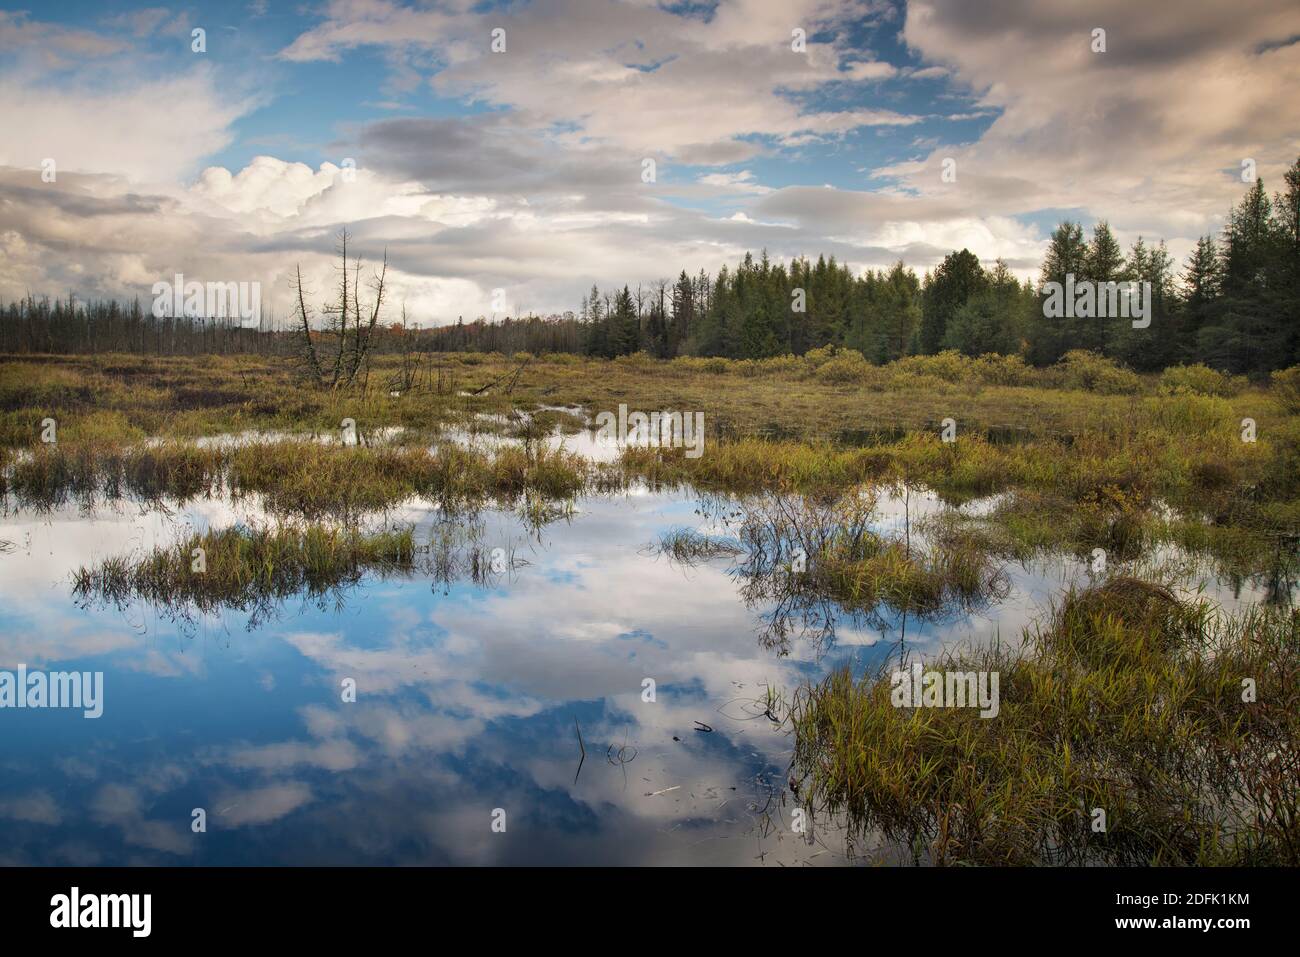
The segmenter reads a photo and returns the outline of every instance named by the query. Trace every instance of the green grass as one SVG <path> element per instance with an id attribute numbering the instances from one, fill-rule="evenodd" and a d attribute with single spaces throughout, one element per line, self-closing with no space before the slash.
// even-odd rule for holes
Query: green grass
<path id="1" fill-rule="evenodd" d="M 874 612 L 882 607 L 928 617 L 957 607 L 972 608 L 1004 595 L 1009 584 L 999 563 L 972 538 L 954 533 L 924 541 L 918 536 L 883 537 L 869 527 L 875 517 L 875 496 L 865 487 L 840 496 L 820 500 L 792 495 L 765 495 L 747 501 L 740 539 L 747 549 L 746 559 L 738 568 L 750 603 L 768 603 L 798 611 L 830 601 L 844 610 Z"/>
<path id="2" fill-rule="evenodd" d="M 305 528 L 236 526 L 188 536 L 169 548 L 158 549 L 138 558 L 112 557 L 92 567 L 80 567 L 73 576 L 75 598 L 120 604 L 139 599 L 163 608 L 182 609 L 192 606 L 205 613 L 227 607 L 265 613 L 278 601 L 302 593 L 315 598 L 358 582 L 367 573 L 382 574 L 411 571 L 415 563 L 415 542 L 410 528 L 365 533 L 352 529 L 311 525 Z"/>
<path id="3" fill-rule="evenodd" d="M 488 453 L 444 443 L 435 450 L 401 446 L 347 446 L 300 440 L 257 442 L 231 447 L 202 447 L 174 439 L 156 445 L 119 446 L 106 443 L 40 446 L 0 463 L 3 487 L 18 506 L 47 511 L 73 500 L 89 508 L 102 500 L 115 501 L 129 494 L 148 501 L 189 500 L 226 491 L 236 497 L 257 494 L 271 512 L 303 516 L 353 518 L 365 513 L 387 509 L 419 495 L 450 507 L 471 507 L 494 501 L 510 506 L 526 494 L 545 499 L 570 499 L 588 484 L 589 464 L 569 451 L 507 446 Z"/>
<path id="4" fill-rule="evenodd" d="M 796 740 L 792 772 L 807 807 L 844 817 L 856 832 L 880 834 L 913 850 L 920 862 L 985 864 L 1300 864 L 1300 613 L 1257 609 L 1233 618 L 1215 614 L 1205 604 L 1180 602 L 1162 585 L 1119 577 L 1091 590 L 1067 594 L 1048 623 L 1025 634 L 1025 649 L 952 653 L 926 665 L 928 670 L 1000 673 L 1000 711 L 995 718 L 981 718 L 974 708 L 895 708 L 886 671 L 856 681 L 844 669 L 796 694 L 788 714 Z M 1256 682 L 1258 700 L 1243 702 L 1243 678 Z M 1093 830 L 1094 808 L 1105 811 L 1106 830 Z"/>

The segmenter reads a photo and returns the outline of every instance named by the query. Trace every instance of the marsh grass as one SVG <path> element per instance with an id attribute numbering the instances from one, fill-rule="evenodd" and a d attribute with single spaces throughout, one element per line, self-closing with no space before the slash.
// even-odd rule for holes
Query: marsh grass
<path id="1" fill-rule="evenodd" d="M 278 360 L 251 356 L 143 357 L 131 355 L 0 357 L 0 445 L 27 446 L 36 440 L 43 415 L 58 418 L 62 438 L 128 440 L 149 436 L 187 437 L 261 429 L 337 429 L 343 417 L 429 431 L 448 424 L 466 426 L 478 414 L 505 416 L 513 410 L 539 410 L 543 405 L 609 409 L 626 400 L 631 408 L 705 410 L 709 421 L 729 423 L 737 436 L 761 436 L 775 432 L 805 441 L 829 440 L 853 431 L 933 431 L 945 416 L 955 416 L 963 435 L 1007 429 L 1038 437 L 1079 435 L 1100 422 L 1134 434 L 1180 421 L 1230 425 L 1249 415 L 1259 423 L 1261 437 L 1275 432 L 1290 413 L 1291 382 L 1280 378 L 1274 388 L 1213 386 L 1222 396 L 1200 394 L 1203 376 L 1175 395 L 1156 377 L 1119 376 L 1106 360 L 1080 355 L 1049 370 L 1035 370 L 1014 357 L 965 358 L 954 354 L 909 358 L 880 368 L 864 362 L 865 379 L 824 382 L 818 374 L 836 354 L 816 349 L 807 355 L 750 362 L 690 358 L 664 362 L 640 356 L 608 361 L 557 355 L 536 357 L 514 378 L 519 363 L 507 356 L 457 353 L 430 356 L 440 384 L 392 395 L 385 376 L 400 369 L 402 356 L 376 356 L 370 387 L 341 393 L 303 388 Z M 479 389 L 498 380 L 512 383 L 509 393 L 502 387 Z M 464 388 L 442 388 L 443 380 L 463 384 Z"/>
<path id="2" fill-rule="evenodd" d="M 872 487 L 862 487 L 845 494 L 824 497 L 770 494 L 744 500 L 739 538 L 746 555 L 734 568 L 745 604 L 762 610 L 764 644 L 785 654 L 796 635 L 819 647 L 832 637 L 842 620 L 883 629 L 886 617 L 899 613 L 929 620 L 960 610 L 970 611 L 1006 597 L 1011 583 L 1001 564 L 974 539 L 957 533 L 923 539 L 906 532 L 888 537 L 874 530 L 877 497 Z"/>
<path id="3" fill-rule="evenodd" d="M 821 381 L 825 367 L 848 352 L 819 349 L 805 356 L 749 362 L 697 358 L 660 362 L 638 355 L 613 362 L 544 355 L 522 365 L 506 356 L 453 354 L 432 357 L 439 383 L 456 379 L 466 389 L 421 388 L 393 395 L 381 383 L 387 362 L 396 370 L 400 357 L 376 357 L 375 385 L 339 393 L 297 387 L 288 372 L 258 357 L 144 358 L 134 356 L 30 357 L 0 363 L 0 444 L 36 459 L 15 484 L 25 497 L 84 492 L 89 470 L 66 458 L 40 456 L 40 423 L 46 415 L 58 420 L 60 448 L 90 449 L 76 456 L 107 460 L 149 436 L 162 439 L 259 430 L 336 431 L 342 418 L 354 418 L 362 435 L 382 424 L 405 429 L 393 444 L 413 451 L 435 445 L 447 427 L 512 436 L 524 442 L 523 463 L 502 455 L 490 471 L 468 461 L 464 479 L 448 474 L 456 460 L 427 462 L 414 455 L 397 475 L 385 463 L 320 462 L 343 489 L 335 496 L 291 466 L 280 491 L 271 470 L 243 462 L 249 481 L 293 508 L 361 508 L 392 500 L 404 487 L 434 482 L 439 494 L 512 494 L 529 485 L 554 498 L 579 490 L 571 463 L 535 452 L 552 429 L 573 430 L 579 417 L 558 407 L 704 410 L 708 439 L 703 457 L 688 460 L 681 450 L 627 449 L 619 466 L 584 476 L 587 486 L 603 491 L 634 480 L 743 494 L 770 491 L 826 492 L 870 481 L 924 484 L 955 502 L 1014 488 L 1054 495 L 1061 509 L 1087 508 L 1116 493 L 1136 503 L 1160 500 L 1185 513 L 1211 515 L 1222 526 L 1238 524 L 1243 502 L 1260 515 L 1272 504 L 1300 514 L 1300 420 L 1293 411 L 1291 382 L 1283 376 L 1268 390 L 1191 368 L 1157 379 L 1119 376 L 1106 361 L 1080 353 L 1050 370 L 1033 370 L 1014 358 L 914 357 L 881 368 L 866 363 L 871 384 Z M 141 475 L 139 485 L 150 495 L 172 480 L 181 493 L 202 488 L 202 478 L 159 474 L 152 485 Z M 949 415 L 957 420 L 958 440 L 948 445 L 939 441 L 940 422 Z M 1258 442 L 1241 442 L 1240 421 L 1247 416 L 1258 422 Z M 13 486 L 13 464 L 3 480 Z"/>
<path id="4" fill-rule="evenodd" d="M 81 601 L 93 600 L 123 606 L 137 599 L 158 607 L 182 612 L 191 607 L 205 614 L 224 608 L 252 611 L 256 621 L 284 599 L 301 593 L 315 600 L 358 583 L 365 574 L 409 573 L 415 566 L 415 540 L 409 527 L 364 533 L 354 529 L 314 525 L 301 528 L 282 525 L 273 527 L 240 526 L 190 535 L 168 548 L 161 548 L 139 557 L 111 557 L 92 567 L 80 567 L 73 575 L 74 597 Z M 196 569 L 197 550 L 201 550 L 203 566 Z"/>
<path id="5" fill-rule="evenodd" d="M 1164 584 L 1119 577 L 1089 590 L 1068 593 L 1046 625 L 1026 631 L 1024 648 L 951 652 L 926 665 L 932 670 L 1000 673 L 1000 710 L 996 718 L 981 718 L 974 708 L 895 708 L 887 668 L 857 680 L 845 669 L 795 694 L 788 712 L 796 743 L 792 772 L 808 807 L 845 816 L 856 833 L 873 832 L 918 850 L 918 862 L 991 864 L 1300 864 L 1300 759 L 1300 615 L 1262 608 L 1227 617 L 1202 602 L 1181 603 Z M 1259 699 L 1243 702 L 1243 680 L 1255 680 Z M 1093 808 L 1106 811 L 1106 831 L 1092 830 Z"/>
<path id="6" fill-rule="evenodd" d="M 720 557 L 730 557 L 740 554 L 743 550 L 734 542 L 727 539 L 703 534 L 697 530 L 683 527 L 675 527 L 663 533 L 652 550 L 657 554 L 665 555 L 675 562 L 686 566 L 704 563 Z"/>
<path id="7" fill-rule="evenodd" d="M 1054 492 L 1071 503 L 1082 505 L 1119 494 L 1142 502 L 1157 495 L 1174 504 L 1216 507 L 1247 490 L 1269 482 L 1282 496 L 1295 493 L 1297 478 L 1288 471 L 1293 462 L 1289 437 L 1280 437 L 1281 450 L 1262 443 L 1243 443 L 1232 429 L 1183 433 L 1176 442 L 1163 426 L 1160 430 L 1120 436 L 1104 430 L 1088 431 L 1065 439 L 1058 437 L 1031 438 L 1013 443 L 994 441 L 979 434 L 966 434 L 953 443 L 942 443 L 936 427 L 933 433 L 911 433 L 896 439 L 875 438 L 859 446 L 745 437 L 708 446 L 702 456 L 688 459 L 681 449 L 627 448 L 620 454 L 623 469 L 656 485 L 687 484 L 732 492 L 789 491 L 816 493 L 869 481 L 922 483 L 957 501 L 1015 488 Z"/>
<path id="8" fill-rule="evenodd" d="M 348 518 L 388 509 L 416 496 L 429 497 L 448 507 L 475 507 L 494 500 L 511 507 L 526 494 L 548 500 L 571 498 L 587 486 L 589 467 L 585 460 L 567 451 L 507 446 L 488 453 L 445 443 L 434 449 L 397 445 L 347 446 L 299 439 L 204 447 L 181 441 L 124 447 L 111 444 L 39 446 L 26 453 L 13 453 L 0 467 L 4 492 L 18 506 L 46 512 L 73 500 L 86 508 L 132 496 L 152 504 L 167 500 L 182 502 L 227 492 L 235 497 L 258 494 L 270 512 L 315 518 L 330 517 Z"/>
<path id="9" fill-rule="evenodd" d="M 965 543 L 948 541 L 910 548 L 902 542 L 890 541 L 881 545 L 873 555 L 854 559 L 833 555 L 826 556 L 812 576 L 811 586 L 849 608 L 874 608 L 879 605 L 924 616 L 948 612 L 956 608 L 968 610 L 1005 597 L 1010 587 L 1009 580 L 999 565 L 980 549 Z"/>
<path id="10" fill-rule="evenodd" d="M 1106 485 L 1080 501 L 1055 491 L 1018 490 L 1001 495 L 984 514 L 968 515 L 951 510 L 922 520 L 920 528 L 938 535 L 960 535 L 994 555 L 1022 562 L 1047 554 L 1064 552 L 1090 563 L 1095 548 L 1103 549 L 1108 563 L 1135 563 L 1171 545 L 1190 558 L 1205 559 L 1205 570 L 1230 581 L 1258 578 L 1275 580 L 1277 600 L 1283 600 L 1300 574 L 1300 518 L 1290 504 L 1260 502 L 1247 498 L 1237 499 L 1227 510 L 1193 509 L 1185 513 L 1170 508 L 1161 501 Z"/>

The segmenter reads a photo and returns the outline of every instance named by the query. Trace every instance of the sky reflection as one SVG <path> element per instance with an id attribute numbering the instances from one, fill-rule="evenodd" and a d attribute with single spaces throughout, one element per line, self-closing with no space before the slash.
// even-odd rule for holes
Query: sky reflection
<path id="1" fill-rule="evenodd" d="M 169 544 L 192 530 L 267 519 L 254 500 L 199 499 L 167 514 L 130 505 L 86 515 L 71 507 L 44 516 L 10 515 L 1 536 L 16 545 L 0 558 L 0 666 L 105 671 L 105 712 L 98 721 L 56 710 L 0 710 L 4 745 L 0 763 L 0 864 L 682 864 L 837 863 L 845 861 L 843 839 L 831 822 L 814 822 L 813 839 L 790 831 L 789 737 L 762 714 L 767 686 L 789 690 L 846 662 L 860 673 L 894 652 L 903 637 L 910 649 L 931 653 L 948 643 L 1013 639 L 1070 582 L 1087 577 L 1080 563 L 1064 559 L 1008 568 L 1010 593 L 991 607 L 920 623 L 885 613 L 874 623 L 842 617 L 830 642 L 792 641 L 781 655 L 764 644 L 768 607 L 746 607 L 730 558 L 683 568 L 648 547 L 675 525 L 734 535 L 719 510 L 690 495 L 637 492 L 582 499 L 572 517 L 533 534 L 511 513 L 484 513 L 480 541 L 512 550 L 518 566 L 485 583 L 373 577 L 323 602 L 290 600 L 255 628 L 237 611 L 179 620 L 142 603 L 120 608 L 72 601 L 70 577 L 76 566 Z M 441 517 L 430 503 L 412 502 L 389 517 L 417 524 L 417 539 Z M 903 522 L 902 503 L 882 496 L 877 527 L 888 532 Z M 943 507 L 934 497 L 912 493 L 911 518 Z M 207 833 L 191 831 L 193 809 L 207 811 Z M 506 833 L 490 829 L 496 808 L 506 810 Z M 357 683 L 356 703 L 341 700 L 344 679 Z M 644 679 L 654 679 L 657 700 L 643 701 Z"/>

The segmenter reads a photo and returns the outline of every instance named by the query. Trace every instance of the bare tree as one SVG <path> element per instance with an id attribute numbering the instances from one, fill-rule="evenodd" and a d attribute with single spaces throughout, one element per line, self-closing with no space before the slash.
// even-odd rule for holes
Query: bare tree
<path id="1" fill-rule="evenodd" d="M 316 384 L 334 389 L 351 387 L 368 364 L 369 355 L 384 300 L 387 263 L 386 250 L 381 267 L 368 282 L 373 294 L 373 302 L 364 305 L 360 298 L 362 261 L 358 258 L 348 263 L 348 231 L 340 231 L 338 244 L 339 262 L 337 268 L 339 276 L 336 298 L 319 310 L 325 321 L 318 333 L 312 329 L 312 311 L 299 266 L 295 275 L 297 310 L 295 327 L 298 340 L 299 361 L 304 375 Z"/>

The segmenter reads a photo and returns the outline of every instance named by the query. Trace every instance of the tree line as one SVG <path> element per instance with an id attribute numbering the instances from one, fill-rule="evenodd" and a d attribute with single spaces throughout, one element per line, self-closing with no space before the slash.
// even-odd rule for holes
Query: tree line
<path id="1" fill-rule="evenodd" d="M 1202 236 L 1180 272 L 1162 241 L 1152 244 L 1140 236 L 1126 254 L 1106 221 L 1097 223 L 1088 237 L 1079 223 L 1064 221 L 1053 231 L 1038 283 L 1019 282 L 1001 259 L 988 269 L 967 249 L 953 252 L 922 278 L 902 263 L 857 275 L 833 258 L 797 259 L 788 265 L 747 254 L 735 268 L 722 268 L 716 276 L 680 274 L 675 283 L 661 282 L 649 290 L 589 291 L 578 316 L 584 353 L 608 357 L 642 350 L 664 358 L 682 354 L 758 359 L 831 345 L 855 350 L 877 363 L 952 349 L 968 355 L 1019 354 L 1038 366 L 1050 365 L 1072 349 L 1088 349 L 1143 371 L 1199 362 L 1235 373 L 1262 373 L 1300 363 L 1300 158 L 1284 175 L 1285 189 L 1271 198 L 1259 178 L 1230 212 L 1220 236 Z M 1127 316 L 1051 318 L 1044 309 L 1047 283 L 1065 284 L 1068 275 L 1074 283 L 1150 283 L 1150 326 L 1137 329 Z"/>
<path id="2" fill-rule="evenodd" d="M 101 353 L 129 353 L 163 355 L 241 354 L 283 355 L 291 352 L 294 346 L 289 336 L 242 325 L 238 319 L 224 318 L 156 317 L 136 299 L 126 304 L 111 300 L 82 302 L 70 295 L 65 299 L 27 297 L 0 305 L 0 353 L 96 354 Z"/>
<path id="3" fill-rule="evenodd" d="M 968 355 L 1018 354 L 1037 366 L 1051 365 L 1069 350 L 1084 349 L 1112 357 L 1141 372 L 1199 362 L 1234 373 L 1263 373 L 1300 363 L 1300 164 L 1299 160 L 1284 173 L 1284 189 L 1270 196 L 1259 178 L 1231 211 L 1219 236 L 1203 236 L 1180 269 L 1162 241 L 1150 243 L 1141 237 L 1125 253 L 1105 220 L 1096 224 L 1088 237 L 1080 223 L 1064 221 L 1053 231 L 1038 282 L 1020 282 L 1001 259 L 987 268 L 967 249 L 952 252 L 922 277 L 903 263 L 858 274 L 832 256 L 773 263 L 763 251 L 711 276 L 703 270 L 633 288 L 589 290 L 576 313 L 474 321 L 428 329 L 387 321 L 375 330 L 372 351 L 568 352 L 609 358 L 643 351 L 663 359 L 682 355 L 763 358 L 830 346 L 856 350 L 875 363 L 952 349 Z M 155 317 L 133 305 L 28 299 L 0 306 L 0 352 L 300 353 L 302 334 L 245 328 L 226 321 Z M 1043 308 L 1048 283 L 1065 283 L 1067 275 L 1076 283 L 1150 283 L 1152 315 L 1147 328 L 1135 328 L 1127 318 L 1049 317 Z"/>

